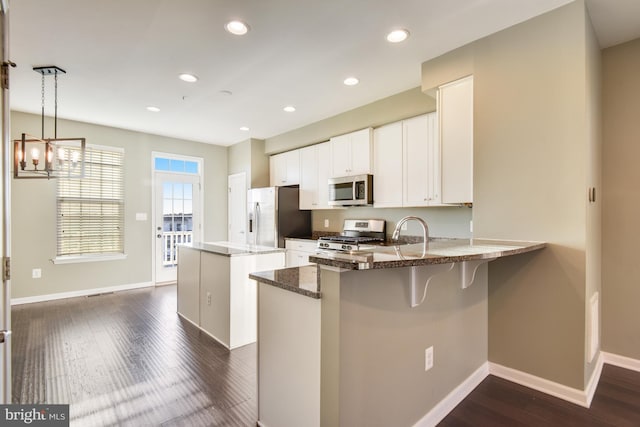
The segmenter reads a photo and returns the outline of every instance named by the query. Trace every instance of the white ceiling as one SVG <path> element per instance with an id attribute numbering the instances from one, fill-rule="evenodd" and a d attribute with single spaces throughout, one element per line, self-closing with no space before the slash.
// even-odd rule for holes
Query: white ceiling
<path id="1" fill-rule="evenodd" d="M 227 146 L 247 139 L 271 137 L 420 85 L 420 63 L 450 50 L 570 2 L 566 0 L 286 0 L 108 0 L 10 0 L 10 57 L 19 66 L 11 71 L 11 109 L 41 114 L 41 76 L 32 70 L 32 66 L 55 65 L 68 71 L 59 78 L 58 117 Z M 640 0 L 587 0 L 600 43 L 605 47 L 640 36 Z M 243 38 L 226 33 L 223 26 L 230 19 L 240 19 L 248 23 L 252 30 Z M 408 40 L 395 46 L 385 41 L 386 32 L 399 26 L 412 32 Z M 46 77 L 46 115 L 53 115 L 53 77 Z M 190 85 L 176 78 L 182 71 L 196 74 L 201 80 Z M 361 81 L 356 87 L 343 86 L 342 79 L 355 74 Z M 285 105 L 295 105 L 296 113 L 282 112 Z M 153 114 L 145 109 L 152 104 L 162 110 Z M 242 125 L 250 128 L 249 132 L 238 130 Z M 60 126 L 59 135 L 64 136 L 64 128 Z"/>

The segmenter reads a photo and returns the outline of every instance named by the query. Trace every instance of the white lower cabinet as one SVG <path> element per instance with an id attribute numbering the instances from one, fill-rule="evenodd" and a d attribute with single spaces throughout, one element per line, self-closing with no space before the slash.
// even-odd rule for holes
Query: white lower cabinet
<path id="1" fill-rule="evenodd" d="M 288 239 L 285 241 L 286 257 L 286 267 L 295 267 L 309 265 L 311 264 L 308 259 L 309 255 L 315 254 L 317 242 L 313 240 L 292 240 Z"/>
<path id="2" fill-rule="evenodd" d="M 247 276 L 252 272 L 270 270 L 284 267 L 285 261 L 284 252 L 231 256 L 227 256 L 185 247 L 180 247 L 178 270 L 178 313 L 228 348 L 233 349 L 256 341 L 257 333 L 257 283 Z"/>

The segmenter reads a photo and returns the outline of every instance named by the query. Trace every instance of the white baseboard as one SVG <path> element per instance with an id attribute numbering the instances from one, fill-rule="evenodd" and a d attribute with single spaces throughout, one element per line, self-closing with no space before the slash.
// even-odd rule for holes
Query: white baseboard
<path id="1" fill-rule="evenodd" d="M 596 364 L 595 368 L 587 385 L 585 389 L 586 401 L 587 404 L 586 407 L 590 407 L 592 401 L 596 391 L 601 375 L 604 362 L 604 358 L 602 352 L 599 352 L 597 357 Z"/>
<path id="2" fill-rule="evenodd" d="M 415 427 L 431 427 L 435 426 L 441 421 L 461 402 L 489 375 L 489 362 L 486 362 L 481 366 L 459 385 L 453 390 L 430 411 L 413 426 Z"/>
<path id="3" fill-rule="evenodd" d="M 605 352 L 601 353 L 605 363 L 613 365 L 619 367 L 635 371 L 640 372 L 640 360 L 634 359 L 624 356 L 614 354 Z"/>
<path id="4" fill-rule="evenodd" d="M 33 296 L 29 297 L 15 298 L 11 298 L 11 305 L 18 305 L 32 303 L 49 301 L 68 298 L 78 297 L 106 293 L 136 289 L 155 286 L 152 282 L 144 282 L 140 283 L 130 284 L 106 287 L 87 289 L 75 291 L 50 294 Z"/>
<path id="5" fill-rule="evenodd" d="M 489 362 L 489 372 L 493 375 L 515 383 L 541 392 L 587 408 L 589 407 L 597 386 L 602 368 L 603 359 L 599 356 L 596 368 L 593 373 L 586 390 L 580 390 L 523 372 L 494 363 Z"/>

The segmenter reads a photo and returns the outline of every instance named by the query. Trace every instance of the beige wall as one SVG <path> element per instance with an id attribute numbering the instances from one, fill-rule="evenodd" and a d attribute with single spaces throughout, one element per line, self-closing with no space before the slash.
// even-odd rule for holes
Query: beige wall
<path id="1" fill-rule="evenodd" d="M 413 309 L 410 305 L 411 268 L 337 272 L 326 269 L 321 270 L 322 293 L 321 322 L 321 426 L 410 426 L 415 424 L 459 385 L 487 361 L 487 266 L 481 266 L 472 285 L 466 289 L 460 287 L 460 264 L 456 264 L 452 270 L 446 271 L 448 265 L 417 267 L 420 297 L 429 273 L 437 269 L 438 273 L 431 280 L 423 303 Z M 433 367 L 425 372 L 425 349 L 433 345 Z"/>
<path id="2" fill-rule="evenodd" d="M 640 236 L 638 221 L 640 217 L 640 168 L 637 163 L 640 156 L 640 122 L 638 115 L 640 108 L 640 39 L 603 50 L 603 133 L 604 145 L 603 178 L 603 269 L 602 302 L 602 343 L 604 351 L 640 360 L 640 334 L 638 328 L 640 324 L 640 287 L 637 282 L 640 275 L 640 263 L 638 259 Z"/>
<path id="3" fill-rule="evenodd" d="M 228 147 L 228 175 L 245 172 L 247 181 L 247 188 L 256 188 L 269 186 L 269 159 L 264 150 L 265 143 L 264 140 L 250 139 Z"/>
<path id="4" fill-rule="evenodd" d="M 125 151 L 125 244 L 126 260 L 59 265 L 54 265 L 49 261 L 56 256 L 56 205 L 55 200 L 56 180 L 12 180 L 12 297 L 17 298 L 66 292 L 103 287 L 151 282 L 152 278 L 152 226 L 151 152 L 155 151 L 200 157 L 204 158 L 204 180 L 203 184 L 204 204 L 204 240 L 226 240 L 227 226 L 227 149 L 223 147 L 169 138 L 78 122 L 58 120 L 58 135 L 66 137 L 86 137 L 88 144 L 123 147 Z M 41 134 L 40 116 L 15 112 L 11 113 L 12 138 L 18 138 L 22 132 L 34 135 Z M 42 279 L 31 279 L 32 268 L 42 268 Z M 148 221 L 136 221 L 134 215 L 139 212 L 147 213 Z M 53 129 L 48 120 L 47 129 Z"/>
<path id="5" fill-rule="evenodd" d="M 362 219 L 373 218 L 386 220 L 387 234 L 390 237 L 398 221 L 405 216 L 412 215 L 423 218 L 428 224 L 430 237 L 447 237 L 470 238 L 472 234 L 470 230 L 470 223 L 472 216 L 472 209 L 467 207 L 440 207 L 418 208 L 375 208 L 354 207 L 346 209 L 320 210 L 312 211 L 312 230 L 321 231 L 342 232 L 344 219 Z M 402 231 L 402 235 L 422 236 L 422 231 L 416 222 L 409 221 L 407 231 Z M 324 220 L 329 220 L 329 227 L 324 226 Z"/>
<path id="6" fill-rule="evenodd" d="M 586 75 L 594 63 L 587 58 L 587 22 L 584 3 L 579 1 L 490 36 L 424 64 L 423 91 L 460 76 L 459 64 L 472 64 L 474 79 L 474 237 L 546 241 L 548 248 L 539 253 L 495 261 L 489 266 L 489 360 L 521 371 L 582 390 L 585 384 L 585 343 L 586 256 L 588 236 L 593 232 L 586 220 L 586 190 L 591 172 L 590 143 L 587 120 L 588 94 L 592 89 Z"/>
<path id="7" fill-rule="evenodd" d="M 601 302 L 602 268 L 602 200 L 602 141 L 602 119 L 601 114 L 602 92 L 601 51 L 588 13 L 585 17 L 586 45 L 586 84 L 587 96 L 586 100 L 587 126 L 586 132 L 587 144 L 587 187 L 592 187 L 596 189 L 596 202 L 587 202 L 586 277 L 585 308 L 586 317 L 585 332 L 585 369 L 584 384 L 588 384 L 597 363 L 597 354 L 590 361 L 591 325 L 591 316 L 590 301 L 593 295 L 598 293 Z M 593 333 L 593 338 L 601 345 L 600 325 Z M 594 320 L 601 324 L 600 306 Z"/>
<path id="8" fill-rule="evenodd" d="M 369 127 L 375 127 L 436 110 L 435 99 L 422 93 L 419 87 L 377 101 L 363 106 L 314 123 L 296 130 L 266 139 L 265 150 L 266 154 L 273 154 L 325 141 L 334 136 Z"/>

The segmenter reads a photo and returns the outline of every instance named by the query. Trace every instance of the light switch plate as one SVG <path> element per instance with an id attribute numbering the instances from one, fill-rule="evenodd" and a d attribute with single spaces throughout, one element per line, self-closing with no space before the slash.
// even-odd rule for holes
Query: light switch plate
<path id="1" fill-rule="evenodd" d="M 136 221 L 146 221 L 147 219 L 147 214 L 144 212 L 140 213 L 136 213 Z"/>

